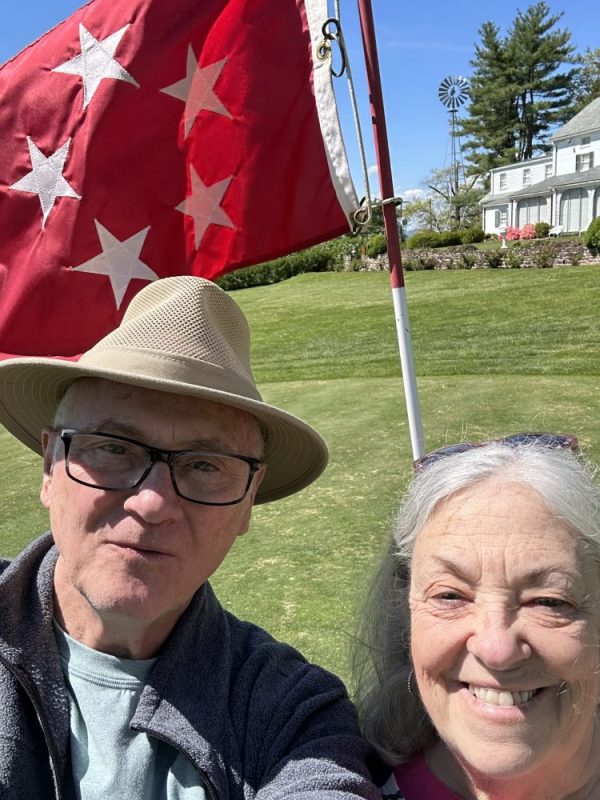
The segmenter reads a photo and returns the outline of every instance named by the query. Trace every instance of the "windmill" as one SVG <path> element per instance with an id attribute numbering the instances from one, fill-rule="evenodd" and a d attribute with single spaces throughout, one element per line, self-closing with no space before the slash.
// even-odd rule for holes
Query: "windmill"
<path id="1" fill-rule="evenodd" d="M 438 89 L 438 96 L 443 105 L 448 109 L 450 116 L 451 178 L 448 189 L 449 198 L 457 195 L 460 185 L 460 171 L 462 167 L 462 159 L 460 142 L 457 132 L 457 111 L 464 104 L 468 97 L 469 82 L 463 77 L 450 75 L 442 80 Z M 457 208 L 457 217 L 460 209 Z M 457 224 L 461 221 L 457 218 Z"/>

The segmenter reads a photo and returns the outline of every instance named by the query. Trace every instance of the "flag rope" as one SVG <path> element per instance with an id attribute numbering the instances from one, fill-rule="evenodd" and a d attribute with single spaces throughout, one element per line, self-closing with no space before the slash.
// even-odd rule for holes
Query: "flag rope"
<path id="1" fill-rule="evenodd" d="M 371 222 L 373 203 L 370 188 L 363 135 L 360 120 L 350 60 L 344 37 L 341 19 L 341 10 L 339 0 L 335 0 L 335 16 L 326 20 L 322 28 L 323 35 L 326 41 L 336 41 L 340 49 L 342 60 L 342 66 L 338 73 L 334 70 L 332 59 L 330 70 L 333 77 L 340 78 L 345 72 L 347 80 L 350 101 L 358 143 L 364 190 L 365 194 L 360 203 L 360 207 L 353 213 L 353 219 L 357 227 L 363 227 Z M 326 49 L 332 50 L 329 45 L 325 44 Z M 335 26 L 335 31 L 331 30 L 331 26 Z"/>

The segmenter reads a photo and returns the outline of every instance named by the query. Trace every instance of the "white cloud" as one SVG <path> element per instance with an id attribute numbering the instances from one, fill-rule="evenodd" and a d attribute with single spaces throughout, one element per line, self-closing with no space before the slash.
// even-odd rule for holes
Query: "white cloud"
<path id="1" fill-rule="evenodd" d="M 409 188 L 409 189 L 400 190 L 399 194 L 402 198 L 405 204 L 418 200 L 423 199 L 429 195 L 425 190 L 418 188 Z"/>

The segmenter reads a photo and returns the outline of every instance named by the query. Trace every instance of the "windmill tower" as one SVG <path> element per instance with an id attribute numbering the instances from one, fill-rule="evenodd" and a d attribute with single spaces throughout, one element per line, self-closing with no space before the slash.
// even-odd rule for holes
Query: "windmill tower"
<path id="1" fill-rule="evenodd" d="M 450 118 L 451 178 L 449 184 L 449 196 L 456 196 L 461 182 L 461 170 L 463 173 L 462 177 L 464 182 L 464 171 L 463 167 L 460 140 L 457 134 L 457 112 L 467 99 L 468 95 L 468 82 L 463 76 L 448 76 L 441 81 L 438 90 L 438 96 L 443 105 L 449 110 Z"/>

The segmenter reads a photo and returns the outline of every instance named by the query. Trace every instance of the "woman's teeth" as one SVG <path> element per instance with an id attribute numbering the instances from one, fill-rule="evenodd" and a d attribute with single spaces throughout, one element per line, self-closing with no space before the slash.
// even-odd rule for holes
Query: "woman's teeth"
<path id="1" fill-rule="evenodd" d="M 486 703 L 491 705 L 507 707 L 509 706 L 524 705 L 536 694 L 537 690 L 530 690 L 514 692 L 506 691 L 500 691 L 484 687 L 477 686 L 470 684 L 469 691 L 479 699 Z"/>

